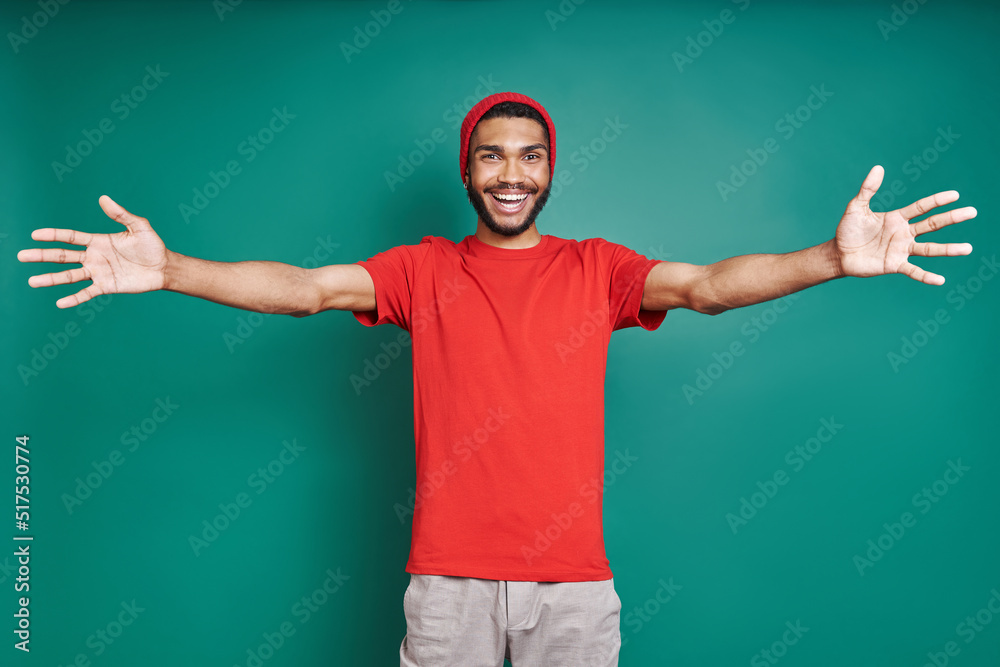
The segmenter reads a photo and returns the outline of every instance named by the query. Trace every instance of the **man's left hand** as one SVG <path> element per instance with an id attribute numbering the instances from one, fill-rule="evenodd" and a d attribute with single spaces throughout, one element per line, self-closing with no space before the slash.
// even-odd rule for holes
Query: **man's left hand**
<path id="1" fill-rule="evenodd" d="M 938 213 L 912 224 L 910 220 L 936 208 L 956 201 L 959 197 L 958 191 L 944 191 L 918 200 L 902 208 L 886 212 L 873 212 L 868 205 L 882 183 L 884 172 L 881 166 L 876 165 L 868 174 L 858 194 L 849 203 L 836 231 L 835 246 L 843 276 L 866 277 L 895 273 L 901 273 L 926 284 L 940 285 L 945 282 L 944 277 L 924 270 L 908 261 L 910 256 L 957 256 L 971 254 L 972 246 L 968 243 L 946 243 L 916 242 L 916 237 L 977 216 L 977 210 L 971 206 Z"/>

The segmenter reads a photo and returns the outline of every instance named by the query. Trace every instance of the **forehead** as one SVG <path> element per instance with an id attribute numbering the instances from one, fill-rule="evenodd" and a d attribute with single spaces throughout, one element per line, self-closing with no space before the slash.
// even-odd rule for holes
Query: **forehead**
<path id="1" fill-rule="evenodd" d="M 542 127 L 537 121 L 527 118 L 492 118 L 478 123 L 470 139 L 470 146 L 473 151 L 478 144 L 494 144 L 513 147 L 537 143 L 546 144 L 545 133 Z"/>

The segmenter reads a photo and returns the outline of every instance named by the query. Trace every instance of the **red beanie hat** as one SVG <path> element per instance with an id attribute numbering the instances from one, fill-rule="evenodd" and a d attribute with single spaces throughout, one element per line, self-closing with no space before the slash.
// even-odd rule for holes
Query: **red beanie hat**
<path id="1" fill-rule="evenodd" d="M 556 152 L 554 124 L 544 108 L 536 101 L 524 95 L 511 92 L 503 92 L 491 95 L 483 99 L 470 109 L 461 126 L 460 147 L 460 171 L 461 177 L 464 183 L 467 164 L 469 147 L 469 140 L 476 125 L 484 114 L 496 104 L 506 101 L 519 102 L 531 106 L 539 112 L 547 126 L 549 138 L 549 150 L 550 180 L 553 176 Z"/>

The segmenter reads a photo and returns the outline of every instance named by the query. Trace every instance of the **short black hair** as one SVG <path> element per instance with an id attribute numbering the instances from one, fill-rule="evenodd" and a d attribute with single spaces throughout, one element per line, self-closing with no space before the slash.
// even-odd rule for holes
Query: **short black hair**
<path id="1" fill-rule="evenodd" d="M 540 113 L 533 107 L 522 102 L 510 101 L 503 101 L 493 106 L 480 118 L 479 122 L 495 118 L 528 118 L 537 122 L 541 125 L 545 135 L 546 143 L 551 146 L 547 123 Z"/>

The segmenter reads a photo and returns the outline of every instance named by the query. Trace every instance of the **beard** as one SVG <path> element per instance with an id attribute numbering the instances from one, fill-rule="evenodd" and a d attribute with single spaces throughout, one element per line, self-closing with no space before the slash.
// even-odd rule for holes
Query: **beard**
<path id="1" fill-rule="evenodd" d="M 505 236 L 517 236 L 523 233 L 534 223 L 537 216 L 541 211 L 548 199 L 551 188 L 551 180 L 544 190 L 540 193 L 521 188 L 506 188 L 522 190 L 537 195 L 533 204 L 523 222 L 513 227 L 501 225 L 494 216 L 485 198 L 490 195 L 477 191 L 474 194 L 472 188 L 467 191 L 468 198 L 477 213 L 479 218 L 492 232 Z"/>

